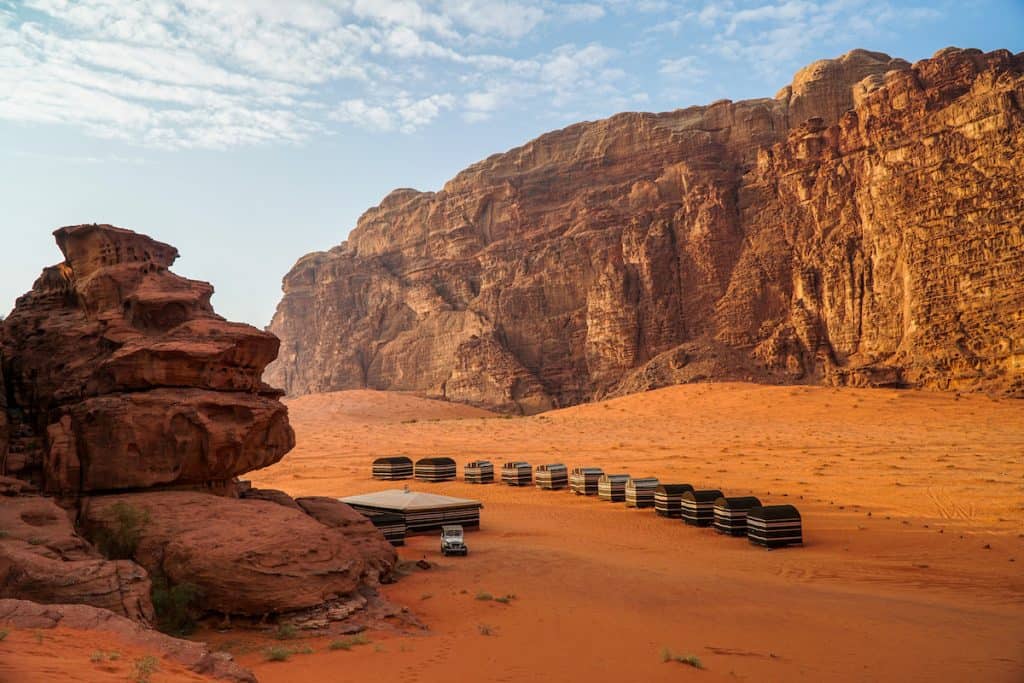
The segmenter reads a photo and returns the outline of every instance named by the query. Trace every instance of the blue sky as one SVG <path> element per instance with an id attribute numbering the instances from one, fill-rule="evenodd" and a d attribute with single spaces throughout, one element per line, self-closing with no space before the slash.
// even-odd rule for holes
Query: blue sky
<path id="1" fill-rule="evenodd" d="M 1024 51 L 1024 0 L 972 0 L 903 3 L 892 0 L 732 0 L 727 2 L 642 0 L 321 0 L 28 0 L 0 2 L 0 311 L 7 312 L 45 266 L 60 260 L 50 232 L 63 224 L 107 222 L 144 232 L 180 248 L 177 272 L 215 284 L 214 305 L 223 316 L 264 326 L 279 298 L 281 278 L 300 255 L 341 243 L 361 213 L 396 186 L 433 190 L 468 164 L 566 124 L 626 110 L 660 111 L 727 98 L 772 96 L 801 65 L 861 47 L 917 61 L 948 45 Z"/>

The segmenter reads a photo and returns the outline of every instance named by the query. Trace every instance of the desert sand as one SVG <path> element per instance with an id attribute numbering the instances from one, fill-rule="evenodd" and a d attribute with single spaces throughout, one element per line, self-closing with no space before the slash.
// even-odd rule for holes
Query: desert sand
<path id="1" fill-rule="evenodd" d="M 370 632 L 371 644 L 331 651 L 325 638 L 299 641 L 314 650 L 282 662 L 266 662 L 263 651 L 277 641 L 246 631 L 197 634 L 230 650 L 263 681 L 621 681 L 642 680 L 1019 681 L 1024 679 L 1024 414 L 1018 401 L 925 392 L 704 384 L 675 387 L 528 417 L 505 418 L 479 409 L 393 393 L 357 391 L 308 396 L 288 401 L 299 444 L 281 463 L 253 474 L 254 484 L 298 495 L 346 495 L 396 486 L 370 479 L 370 460 L 383 454 L 450 455 L 461 464 L 477 457 L 582 464 L 759 496 L 764 502 L 797 504 L 804 517 L 805 547 L 768 551 L 641 510 L 555 492 L 461 483 L 411 484 L 416 489 L 477 498 L 484 502 L 482 531 L 468 534 L 469 558 L 441 558 L 434 535 L 412 537 L 400 555 L 407 561 L 427 558 L 434 566 L 384 588 L 385 596 L 408 607 L 428 628 L 420 633 Z M 704 670 L 662 659 L 665 650 L 698 657 Z M 476 597 L 515 595 L 507 604 Z"/>

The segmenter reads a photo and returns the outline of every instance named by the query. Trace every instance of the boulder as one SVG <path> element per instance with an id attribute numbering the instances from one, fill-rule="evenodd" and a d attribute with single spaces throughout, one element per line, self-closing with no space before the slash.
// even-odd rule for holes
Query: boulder
<path id="1" fill-rule="evenodd" d="M 366 577 L 367 567 L 360 550 L 344 532 L 320 523 L 302 511 L 262 499 L 231 499 L 205 493 L 186 491 L 166 491 L 93 497 L 82 501 L 82 524 L 92 538 L 102 530 L 116 531 L 116 505 L 127 505 L 147 517 L 132 558 L 153 574 L 164 577 L 172 585 L 192 583 L 200 590 L 202 609 L 221 613 L 252 616 L 282 613 L 314 607 L 353 592 Z"/>
<path id="2" fill-rule="evenodd" d="M 122 616 L 147 623 L 153 619 L 153 609 L 150 598 L 150 582 L 146 571 L 130 560 L 106 560 L 88 543 L 74 532 L 66 511 L 57 506 L 51 499 L 32 495 L 4 497 L 0 507 L 0 598 L 19 598 L 47 604 L 56 603 L 79 603 L 105 609 Z"/>

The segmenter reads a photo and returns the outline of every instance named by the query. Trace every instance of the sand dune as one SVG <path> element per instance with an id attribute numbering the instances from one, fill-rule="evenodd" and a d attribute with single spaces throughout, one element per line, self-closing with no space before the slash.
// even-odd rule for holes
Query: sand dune
<path id="1" fill-rule="evenodd" d="M 485 503 L 483 531 L 469 535 L 470 557 L 441 559 L 433 537 L 416 537 L 401 553 L 406 560 L 426 557 L 438 565 L 385 588 L 388 597 L 410 607 L 430 628 L 426 635 L 371 634 L 374 645 L 334 652 L 313 639 L 314 654 L 293 656 L 287 663 L 263 662 L 260 637 L 229 634 L 242 664 L 253 667 L 261 681 L 327 680 L 472 681 L 679 680 L 959 680 L 1020 681 L 1024 675 L 1024 412 L 1019 402 L 935 393 L 711 384 L 676 387 L 526 418 L 504 418 L 471 408 L 398 394 L 357 391 L 303 397 L 288 402 L 299 445 L 283 462 L 253 475 L 255 485 L 283 489 L 294 495 L 341 495 L 393 487 L 369 478 L 370 458 L 383 454 L 451 455 L 460 462 L 479 457 L 587 464 L 761 497 L 765 502 L 793 502 L 804 514 L 806 547 L 769 552 L 642 511 L 557 492 L 455 483 L 414 485 L 425 490 L 478 497 Z M 664 650 L 699 657 L 705 671 L 661 659 Z M 516 595 L 508 605 L 476 599 L 479 592 Z"/>

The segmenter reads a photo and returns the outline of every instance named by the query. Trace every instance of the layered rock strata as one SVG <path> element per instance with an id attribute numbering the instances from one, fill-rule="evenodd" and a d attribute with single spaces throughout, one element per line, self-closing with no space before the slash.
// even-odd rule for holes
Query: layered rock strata
<path id="1" fill-rule="evenodd" d="M 282 299 L 269 329 L 282 339 L 281 354 L 267 369 L 266 380 L 295 394 L 354 388 L 405 390 L 512 411 L 528 412 L 681 381 L 724 379 L 918 387 L 1024 394 L 1024 191 L 1018 179 L 1024 175 L 1024 55 L 950 48 L 915 64 L 859 50 L 805 67 L 774 99 L 727 101 L 660 114 L 627 113 L 562 129 L 469 167 L 436 192 L 397 190 L 363 215 L 345 243 L 302 257 L 284 278 Z"/>
<path id="2" fill-rule="evenodd" d="M 397 556 L 373 525 L 347 528 L 331 519 L 323 522 L 281 492 L 276 502 L 242 499 L 238 475 L 278 462 L 294 445 L 294 436 L 278 391 L 260 380 L 265 367 L 278 353 L 278 340 L 272 334 L 221 318 L 211 309 L 211 285 L 181 277 L 168 270 L 177 257 L 175 248 L 137 233 L 105 224 L 64 227 L 54 233 L 65 260 L 45 271 L 0 327 L 0 464 L 0 596 L 44 603 L 84 603 L 146 624 L 155 623 L 151 584 L 168 591 L 189 583 L 195 612 L 260 617 L 328 609 L 333 604 L 366 604 L 366 595 L 392 570 Z M 337 501 L 334 518 L 352 513 Z"/>

